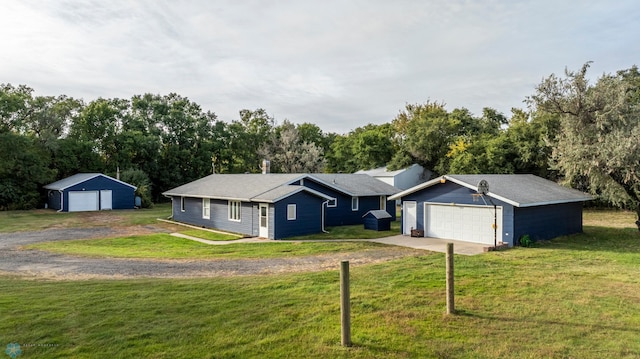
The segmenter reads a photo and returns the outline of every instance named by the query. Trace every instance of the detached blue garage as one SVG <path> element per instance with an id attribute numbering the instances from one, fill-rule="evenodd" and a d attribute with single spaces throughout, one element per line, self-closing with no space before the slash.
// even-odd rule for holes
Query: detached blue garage
<path id="1" fill-rule="evenodd" d="M 68 212 L 105 210 L 118 209 L 133 209 L 135 202 L 135 193 L 136 187 L 129 184 L 100 173 L 80 173 L 47 185 L 43 187 L 48 190 L 47 197 L 47 201 L 48 207 L 60 211 Z"/>
<path id="2" fill-rule="evenodd" d="M 491 245 L 505 243 L 511 246 L 518 245 L 521 237 L 528 234 L 533 240 L 546 239 L 582 232 L 582 207 L 584 201 L 592 200 L 591 196 L 582 192 L 558 185 L 554 182 L 529 174 L 484 174 L 480 175 L 446 175 L 406 190 L 390 197 L 389 199 L 400 199 L 402 203 L 402 233 L 408 235 L 414 230 L 424 230 L 424 237 L 450 239 Z"/>

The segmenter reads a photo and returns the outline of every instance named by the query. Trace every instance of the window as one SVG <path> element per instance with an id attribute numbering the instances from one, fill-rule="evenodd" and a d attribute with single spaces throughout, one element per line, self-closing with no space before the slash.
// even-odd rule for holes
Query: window
<path id="1" fill-rule="evenodd" d="M 351 208 L 352 206 L 352 211 L 357 211 L 358 209 L 358 203 L 359 205 L 358 197 L 352 197 L 352 203 Z"/>
<path id="2" fill-rule="evenodd" d="M 328 200 L 327 205 L 327 207 L 336 207 L 337 205 L 337 199 L 335 198 L 331 198 L 333 199 Z"/>
<path id="3" fill-rule="evenodd" d="M 185 212 L 185 199 L 184 197 L 180 197 L 180 208 L 181 212 Z"/>
<path id="4" fill-rule="evenodd" d="M 208 198 L 203 198 L 202 203 L 202 215 L 204 219 L 210 219 L 210 199 Z"/>
<path id="5" fill-rule="evenodd" d="M 287 220 L 296 220 L 296 204 L 288 204 L 287 207 Z"/>
<path id="6" fill-rule="evenodd" d="M 241 219 L 241 202 L 239 201 L 229 201 L 228 204 L 229 213 L 228 216 L 229 220 L 234 221 L 240 221 Z"/>
<path id="7" fill-rule="evenodd" d="M 380 196 L 380 207 L 378 207 L 382 210 L 386 210 L 386 204 L 387 200 L 386 196 Z"/>

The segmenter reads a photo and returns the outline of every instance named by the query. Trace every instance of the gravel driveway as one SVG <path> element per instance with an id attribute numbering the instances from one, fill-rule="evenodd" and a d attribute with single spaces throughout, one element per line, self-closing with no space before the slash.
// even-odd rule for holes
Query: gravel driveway
<path id="1" fill-rule="evenodd" d="M 352 266 L 386 261 L 409 256 L 416 256 L 425 253 L 419 250 L 393 246 L 383 247 L 356 252 L 285 258 L 220 260 L 158 260 L 136 259 L 92 258 L 57 254 L 36 250 L 23 250 L 21 246 L 37 242 L 121 236 L 132 234 L 131 228 L 120 228 L 96 227 L 98 228 L 56 229 L 34 232 L 0 233 L 0 273 L 51 279 L 118 279 L 142 277 L 169 278 L 217 277 L 224 276 L 267 274 L 290 272 L 319 271 L 339 268 L 340 261 L 349 260 Z M 133 229 L 135 233 L 141 234 L 167 231 L 163 228 L 154 226 L 144 226 Z"/>

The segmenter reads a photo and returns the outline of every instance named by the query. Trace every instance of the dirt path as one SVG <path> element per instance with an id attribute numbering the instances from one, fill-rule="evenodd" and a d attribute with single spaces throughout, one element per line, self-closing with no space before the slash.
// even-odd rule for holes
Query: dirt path
<path id="1" fill-rule="evenodd" d="M 92 238 L 99 238 L 161 232 L 168 232 L 160 226 L 142 226 L 144 227 L 116 228 L 101 227 L 70 229 L 55 229 L 33 232 L 9 233 L 0 233 L 0 273 L 32 277 L 63 280 L 68 279 L 118 279 L 148 277 L 163 278 L 184 278 L 271 274 L 290 272 L 318 271 L 339 268 L 340 261 L 347 260 L 354 266 L 387 261 L 404 257 L 425 254 L 421 250 L 391 246 L 356 252 L 285 258 L 222 260 L 156 260 L 136 259 L 90 258 L 57 254 L 35 250 L 22 250 L 21 246 L 37 242 Z"/>

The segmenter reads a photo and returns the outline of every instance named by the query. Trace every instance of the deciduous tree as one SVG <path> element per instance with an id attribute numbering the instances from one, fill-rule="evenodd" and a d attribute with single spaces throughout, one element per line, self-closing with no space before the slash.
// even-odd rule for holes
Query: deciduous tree
<path id="1" fill-rule="evenodd" d="M 640 230 L 640 75 L 636 67 L 613 74 L 604 74 L 594 84 L 590 84 L 586 74 L 591 63 L 587 63 L 577 72 L 566 70 L 563 78 L 553 74 L 541 82 L 536 88 L 536 93 L 528 99 L 539 111 L 543 111 L 559 116 L 559 131 L 552 140 L 554 163 L 568 181 L 585 181 L 590 192 L 603 198 L 618 206 L 629 208 L 636 211 L 639 219 L 636 223 Z"/>

